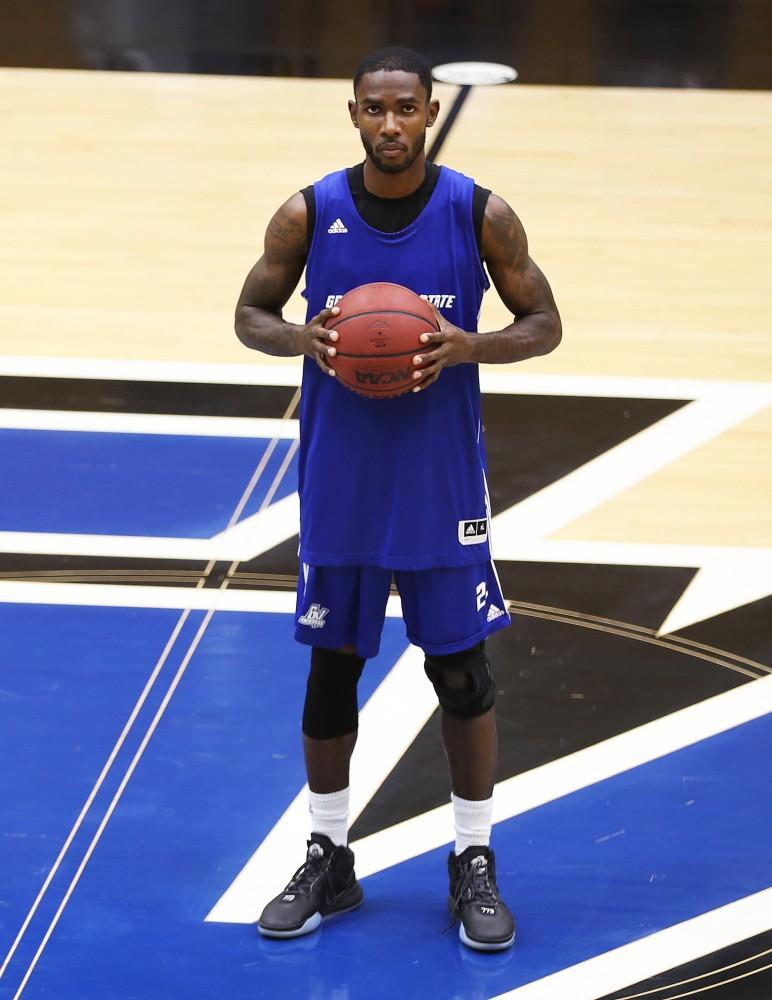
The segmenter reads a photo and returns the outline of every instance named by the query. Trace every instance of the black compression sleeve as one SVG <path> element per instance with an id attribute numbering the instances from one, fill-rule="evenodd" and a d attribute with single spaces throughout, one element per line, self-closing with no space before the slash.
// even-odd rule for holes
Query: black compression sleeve
<path id="1" fill-rule="evenodd" d="M 474 229 L 479 254 L 482 260 L 482 230 L 485 210 L 491 191 L 475 184 L 473 195 L 473 207 L 472 205 Z"/>
<path id="2" fill-rule="evenodd" d="M 301 192 L 305 200 L 307 213 L 307 249 L 310 249 L 313 236 L 316 218 L 316 213 L 315 194 L 313 185 L 308 187 L 303 188 Z"/>

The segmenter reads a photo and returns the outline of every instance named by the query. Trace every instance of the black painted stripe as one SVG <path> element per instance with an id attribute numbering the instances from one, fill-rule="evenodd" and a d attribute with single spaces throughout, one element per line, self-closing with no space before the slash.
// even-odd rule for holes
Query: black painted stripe
<path id="1" fill-rule="evenodd" d="M 766 968 L 772 961 L 772 930 L 770 930 L 654 976 L 607 995 L 598 1000 L 625 1000 L 634 996 L 651 996 L 652 1000 L 672 1000 L 679 996 L 689 995 L 689 991 L 702 991 L 698 994 L 708 1000 L 768 1000 L 772 995 L 772 969 Z"/>
<path id="2" fill-rule="evenodd" d="M 1 376 L 0 381 L 0 408 L 75 411 L 87 411 L 245 417 L 282 418 L 297 389 L 293 386 L 279 386 L 146 381 L 26 376 Z"/>

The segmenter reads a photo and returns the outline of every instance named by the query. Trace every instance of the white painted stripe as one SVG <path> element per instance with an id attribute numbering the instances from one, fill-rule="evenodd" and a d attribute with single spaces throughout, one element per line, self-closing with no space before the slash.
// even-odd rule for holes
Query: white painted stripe
<path id="1" fill-rule="evenodd" d="M 624 491 L 695 448 L 755 413 L 767 403 L 757 394 L 745 393 L 718 400 L 708 399 L 691 403 L 661 420 L 498 515 L 493 521 L 493 530 L 497 532 L 496 558 L 516 559 L 523 538 L 543 538 Z"/>
<path id="2" fill-rule="evenodd" d="M 351 767 L 350 823 L 357 818 L 436 708 L 436 697 L 423 672 L 424 652 L 410 645 L 367 702 L 361 713 L 359 735 Z M 207 921 L 234 923 L 252 923 L 256 921 L 264 905 L 281 889 L 300 862 L 308 832 L 308 787 L 304 786 L 208 915 Z"/>
<path id="3" fill-rule="evenodd" d="M 772 559 L 772 548 L 728 546 L 589 541 L 576 541 L 557 539 L 531 539 L 523 538 L 518 548 L 517 560 L 565 563 L 596 563 L 605 565 L 662 566 L 697 568 L 710 563 L 714 559 L 739 559 L 756 554 Z M 498 550 L 497 545 L 496 558 L 504 558 Z"/>
<path id="4" fill-rule="evenodd" d="M 218 559 L 248 561 L 265 552 L 298 534 L 300 517 L 299 495 L 294 492 L 245 518 L 212 538 L 213 549 Z"/>
<path id="5" fill-rule="evenodd" d="M 302 374 L 302 359 L 273 364 L 254 363 L 253 359 L 260 356 L 255 353 L 249 354 L 245 351 L 245 364 L 223 364 L 202 362 L 158 361 L 64 357 L 29 357 L 10 355 L 0 355 L 0 375 L 31 377 L 98 379 L 184 383 L 299 386 Z"/>
<path id="6" fill-rule="evenodd" d="M 299 386 L 302 372 L 302 360 L 298 358 L 276 363 L 261 363 L 257 352 L 245 352 L 245 364 L 110 359 L 43 356 L 0 355 L 0 375 L 61 378 L 107 379 L 210 384 L 280 385 Z M 482 391 L 515 394 L 590 396 L 629 398 L 696 399 L 712 396 L 757 393 L 772 401 L 772 383 L 764 382 L 693 379 L 643 378 L 622 376 L 550 374 L 544 375 L 524 373 L 514 366 L 481 366 L 480 375 Z"/>
<path id="7" fill-rule="evenodd" d="M 256 613 L 276 613 L 293 614 L 295 610 L 295 591 L 253 591 L 229 589 L 223 592 L 210 588 L 165 587 L 101 584 L 73 584 L 0 580 L 0 603 L 75 606 L 148 608 L 234 611 Z M 397 595 L 389 597 L 386 610 L 387 617 L 401 618 L 401 604 Z"/>
<path id="8" fill-rule="evenodd" d="M 299 499 L 296 491 L 208 539 L 124 535 L 29 532 L 0 532 L 0 552 L 60 555 L 74 555 L 102 557 L 183 560 L 233 560 L 248 561 L 297 534 L 299 525 Z"/>
<path id="9" fill-rule="evenodd" d="M 663 634 L 681 630 L 696 622 L 717 616 L 728 610 L 760 600 L 772 592 L 772 551 L 757 550 L 750 553 L 743 553 L 741 557 L 720 558 L 715 556 L 703 562 L 702 568 L 691 581 L 668 615 L 659 632 Z"/>
<path id="10" fill-rule="evenodd" d="M 678 379 L 599 375 L 540 374 L 519 372 L 510 366 L 484 366 L 479 369 L 482 392 L 539 395 L 550 395 L 691 400 L 755 395 L 761 401 L 772 402 L 772 383 L 699 379 Z"/>
<path id="11" fill-rule="evenodd" d="M 494 794 L 494 823 L 499 823 L 562 797 L 772 712 L 772 676 L 749 682 L 736 689 L 714 697 L 499 783 Z M 452 822 L 451 806 L 447 804 L 362 839 L 352 846 L 357 852 L 357 871 L 362 877 L 385 869 L 448 843 Z"/>
<path id="12" fill-rule="evenodd" d="M 156 536 L 144 536 L 33 532 L 16 532 L 0 531 L 0 552 L 17 553 L 117 557 L 131 557 L 149 559 L 194 560 L 206 561 L 211 558 L 214 548 L 211 539 L 187 538 L 175 538 Z"/>
<path id="13" fill-rule="evenodd" d="M 498 995 L 493 1000 L 554 1000 L 565 997 L 574 1000 L 593 1000 L 672 968 L 685 964 L 769 930 L 772 917 L 772 887 L 728 904 L 526 985 Z"/>
<path id="14" fill-rule="evenodd" d="M 299 435 L 298 421 L 269 418 L 246 418 L 192 415 L 78 411 L 0 409 L 0 428 L 56 431 L 191 436 L 258 438 L 296 440 Z"/>

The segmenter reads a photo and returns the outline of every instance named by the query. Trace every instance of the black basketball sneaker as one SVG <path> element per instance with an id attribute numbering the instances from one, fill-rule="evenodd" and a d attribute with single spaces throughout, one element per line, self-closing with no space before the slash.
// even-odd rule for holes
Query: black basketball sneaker
<path id="1" fill-rule="evenodd" d="M 294 874 L 284 890 L 266 905 L 258 922 L 258 931 L 265 936 L 278 938 L 295 937 L 310 933 L 318 927 L 322 918 L 352 910 L 362 903 L 363 893 L 354 873 L 354 854 L 347 846 L 335 846 L 324 834 L 312 833 L 308 845 L 306 861 Z"/>
<path id="2" fill-rule="evenodd" d="M 458 855 L 451 851 L 448 860 L 450 887 L 449 907 L 454 920 L 460 920 L 459 936 L 462 942 L 472 949 L 487 951 L 506 949 L 513 944 L 515 936 L 515 921 L 507 906 L 500 898 L 496 881 L 494 852 L 487 847 L 471 846 Z"/>

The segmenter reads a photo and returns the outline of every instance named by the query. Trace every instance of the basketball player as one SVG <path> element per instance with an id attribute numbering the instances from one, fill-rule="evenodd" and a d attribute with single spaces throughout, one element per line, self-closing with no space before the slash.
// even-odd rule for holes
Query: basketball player
<path id="1" fill-rule="evenodd" d="M 301 509 L 300 558 L 295 639 L 312 647 L 302 727 L 310 799 L 311 833 L 305 861 L 282 892 L 265 907 L 257 927 L 263 935 L 281 938 L 310 933 L 324 917 L 356 908 L 363 898 L 348 843 L 349 761 L 358 734 L 357 684 L 367 659 L 377 655 L 392 575 L 400 592 L 408 638 L 421 649 L 442 710 L 442 733 L 451 775 L 456 844 L 448 859 L 451 908 L 465 945 L 482 950 L 502 950 L 514 942 L 515 921 L 498 892 L 490 834 L 497 747 L 494 707 L 495 686 L 485 647 L 486 636 L 510 623 L 490 552 L 488 534 L 490 516 L 481 433 L 478 363 L 510 363 L 553 351 L 561 339 L 561 324 L 549 285 L 529 255 L 525 233 L 513 210 L 501 199 L 455 171 L 426 162 L 425 138 L 439 111 L 427 62 L 411 50 L 387 47 L 364 58 L 355 75 L 349 114 L 365 148 L 365 163 L 332 174 L 291 197 L 269 222 L 263 255 L 247 277 L 236 311 L 236 333 L 245 346 L 276 356 L 305 355 L 300 416 L 299 485 Z M 337 333 L 322 325 L 337 314 L 336 300 L 353 287 L 377 280 L 402 284 L 438 304 L 439 332 L 421 335 L 424 346 L 416 352 L 413 390 L 395 399 L 374 400 L 358 396 L 337 381 L 327 362 L 336 352 Z M 515 319 L 503 331 L 476 333 L 476 323 L 488 276 Z M 304 271 L 309 317 L 304 327 L 283 321 L 281 311 Z"/>

